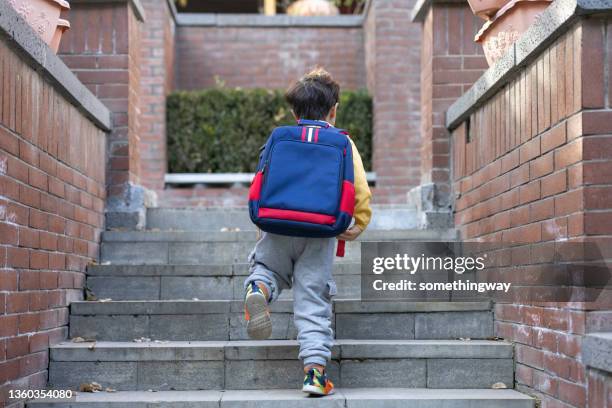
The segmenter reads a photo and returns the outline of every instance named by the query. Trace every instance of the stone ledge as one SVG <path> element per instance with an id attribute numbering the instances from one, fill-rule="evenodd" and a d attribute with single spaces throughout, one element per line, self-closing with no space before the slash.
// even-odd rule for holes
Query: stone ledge
<path id="1" fill-rule="evenodd" d="M 178 26 L 207 26 L 230 27 L 328 27 L 333 28 L 362 27 L 363 19 L 363 15 L 346 15 L 323 17 L 299 17 L 283 15 L 268 16 L 256 14 L 225 14 L 203 13 L 178 13 L 176 20 Z"/>
<path id="2" fill-rule="evenodd" d="M 139 21 L 144 22 L 146 18 L 144 8 L 139 0 L 70 0 L 70 3 L 75 4 L 82 4 L 105 3 L 129 3 L 131 7 L 132 7 L 136 17 Z"/>
<path id="3" fill-rule="evenodd" d="M 490 67 L 474 84 L 471 88 L 449 107 L 446 114 L 446 127 L 452 130 L 462 122 L 475 110 L 483 104 L 501 88 L 512 80 L 526 66 L 535 60 L 543 50 L 551 44 L 564 33 L 566 28 L 575 22 L 581 15 L 585 15 L 606 12 L 612 12 L 612 0 L 556 0 L 542 13 L 542 17 L 526 31 L 523 35 L 494 66 Z"/>
<path id="4" fill-rule="evenodd" d="M 176 6 L 174 0 L 166 0 L 169 10 L 174 22 L 178 21 L 177 20 L 178 10 L 177 12 Z"/>
<path id="5" fill-rule="evenodd" d="M 67 99 L 103 130 L 107 131 L 111 129 L 110 111 L 84 86 L 63 62 L 15 11 L 6 1 L 0 1 L 0 35 L 9 47 L 25 57 L 26 63 L 49 79 L 62 94 Z"/>
<path id="6" fill-rule="evenodd" d="M 417 1 L 411 13 L 411 22 L 422 22 L 425 18 L 429 9 L 432 4 L 465 4 L 465 0 L 417 0 Z"/>
<path id="7" fill-rule="evenodd" d="M 582 359 L 585 365 L 610 373 L 612 373 L 612 333 L 595 333 L 584 336 L 582 352 Z"/>

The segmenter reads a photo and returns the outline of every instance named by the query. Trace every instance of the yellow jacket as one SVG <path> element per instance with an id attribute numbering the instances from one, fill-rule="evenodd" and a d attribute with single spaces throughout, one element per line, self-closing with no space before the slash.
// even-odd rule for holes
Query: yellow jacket
<path id="1" fill-rule="evenodd" d="M 355 225 L 359 226 L 362 231 L 366 229 L 371 219 L 372 211 L 370 204 L 370 200 L 372 195 L 367 182 L 366 174 L 361 157 L 353 141 L 349 138 L 352 148 L 354 171 L 355 203 L 354 213 Z"/>

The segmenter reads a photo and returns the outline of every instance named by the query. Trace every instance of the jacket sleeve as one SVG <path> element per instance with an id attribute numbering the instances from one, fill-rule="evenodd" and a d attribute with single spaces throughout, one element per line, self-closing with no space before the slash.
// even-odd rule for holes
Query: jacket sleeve
<path id="1" fill-rule="evenodd" d="M 353 141 L 349 138 L 352 148 L 354 171 L 355 201 L 355 207 L 353 216 L 355 220 L 355 224 L 360 227 L 363 232 L 366 229 L 371 219 L 372 211 L 370 204 L 371 197 L 372 195 L 367 182 L 365 169 L 364 168 L 361 157 Z"/>

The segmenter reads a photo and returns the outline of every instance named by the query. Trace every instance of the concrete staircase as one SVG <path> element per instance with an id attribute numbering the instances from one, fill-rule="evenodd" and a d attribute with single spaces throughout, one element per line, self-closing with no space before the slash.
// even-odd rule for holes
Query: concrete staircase
<path id="1" fill-rule="evenodd" d="M 299 391 L 302 375 L 292 318 L 292 298 L 290 290 L 272 307 L 274 331 L 269 341 L 250 341 L 246 335 L 242 312 L 242 282 L 248 272 L 245 260 L 257 236 L 245 211 L 154 209 L 147 213 L 147 229 L 143 231 L 108 231 L 103 236 L 101 264 L 90 267 L 87 285 L 100 300 L 71 303 L 70 336 L 97 340 L 93 342 L 66 342 L 50 347 L 49 386 L 58 389 L 77 389 L 81 383 L 97 382 L 118 392 L 81 393 L 71 402 L 38 401 L 27 404 L 33 407 L 383 407 L 448 408 L 534 408 L 534 400 L 513 390 L 490 389 L 498 381 L 512 387 L 514 377 L 513 346 L 508 342 L 493 340 L 493 318 L 489 302 L 360 302 L 359 242 L 347 244 L 347 256 L 335 265 L 339 293 L 334 302 L 335 345 L 329 371 L 338 388 L 336 395 L 324 398 L 308 398 Z M 401 216 L 401 208 L 379 216 L 361 240 L 455 240 L 454 230 L 415 230 L 398 223 L 399 229 L 389 230 L 391 218 Z"/>

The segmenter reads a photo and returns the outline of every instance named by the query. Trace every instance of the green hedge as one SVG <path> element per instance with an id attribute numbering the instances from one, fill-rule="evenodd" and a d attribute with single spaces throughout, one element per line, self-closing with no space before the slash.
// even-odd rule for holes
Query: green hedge
<path id="1" fill-rule="evenodd" d="M 214 88 L 205 90 L 187 92 L 183 91 L 172 93 L 167 100 L 167 134 L 169 169 L 171 173 L 196 172 L 252 172 L 256 167 L 259 149 L 264 143 L 274 127 L 295 123 L 281 91 L 257 89 L 250 90 L 238 89 Z M 371 97 L 364 91 L 346 91 L 342 93 L 338 113 L 337 126 L 348 130 L 359 150 L 367 170 L 371 169 L 372 129 L 372 106 Z"/>

